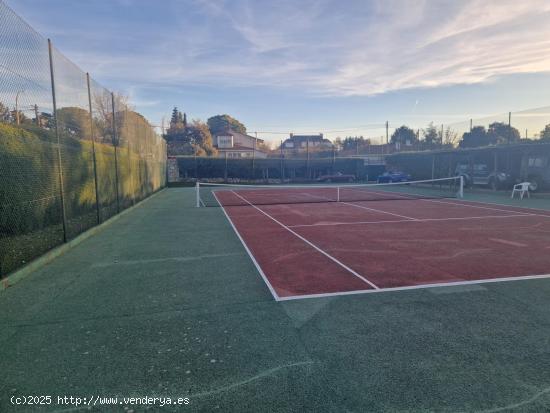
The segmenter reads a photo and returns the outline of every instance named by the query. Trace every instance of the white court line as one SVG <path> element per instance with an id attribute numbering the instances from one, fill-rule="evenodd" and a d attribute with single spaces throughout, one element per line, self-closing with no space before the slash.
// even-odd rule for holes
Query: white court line
<path id="1" fill-rule="evenodd" d="M 475 202 L 483 204 L 483 202 L 477 201 L 465 200 L 461 199 L 460 201 L 468 202 L 471 204 L 466 204 L 459 202 L 444 201 L 431 199 L 419 198 L 410 198 L 398 193 L 390 193 L 406 200 L 417 200 L 436 203 L 446 204 L 458 206 L 462 206 L 481 209 L 491 210 L 510 213 L 526 215 L 539 216 L 550 218 L 550 216 L 548 215 L 525 212 L 516 211 L 509 209 L 496 208 L 477 205 L 470 205 Z M 374 193 L 384 195 L 389 192 L 369 191 L 370 193 Z M 523 207 L 508 206 L 511 208 L 521 208 Z M 360 190 L 352 189 L 353 190 L 360 192 Z M 493 205 L 500 205 L 498 204 L 493 204 L 487 203 Z M 530 209 L 536 210 L 534 207 Z"/>
<path id="2" fill-rule="evenodd" d="M 380 213 L 396 216 L 401 218 L 405 218 L 410 221 L 417 221 L 417 219 L 415 218 L 410 217 L 390 212 L 373 208 L 369 208 L 364 206 L 355 204 L 348 202 L 339 202 L 339 203 L 359 208 Z M 362 201 L 358 201 L 356 202 L 360 202 Z"/>
<path id="3" fill-rule="evenodd" d="M 508 209 L 489 207 L 477 205 L 463 204 L 455 202 L 445 201 L 430 199 L 421 199 L 421 201 L 437 203 L 458 206 L 462 206 L 472 208 L 482 209 L 487 210 L 491 210 L 518 214 L 522 214 L 521 212 L 515 211 Z M 525 211 L 524 215 L 538 215 L 536 214 L 530 213 Z"/>
<path id="4" fill-rule="evenodd" d="M 255 205 L 251 203 L 243 197 L 234 191 L 230 191 L 251 206 L 272 220 L 291 233 L 328 258 L 349 272 L 369 285 L 375 289 L 378 289 L 379 287 L 362 276 L 352 269 L 311 242 L 288 227 Z"/>
<path id="5" fill-rule="evenodd" d="M 276 301 L 280 301 L 280 298 L 271 284 L 268 280 L 266 276 L 261 268 L 250 250 L 234 224 L 224 208 L 218 199 L 215 191 L 211 191 L 226 217 L 245 249 L 254 264 L 267 286 L 272 295 Z"/>
<path id="6" fill-rule="evenodd" d="M 390 212 L 377 209 L 373 208 L 369 208 L 361 205 L 357 205 L 350 202 L 338 201 L 333 200 L 333 199 L 316 195 L 305 193 L 303 193 L 304 195 L 320 199 L 325 199 L 328 201 L 334 201 L 338 203 L 336 204 L 344 204 L 346 205 L 371 211 L 395 216 L 409 220 L 417 220 L 414 218 Z M 363 202 L 361 201 L 356 201 L 359 202 Z"/>
<path id="7" fill-rule="evenodd" d="M 436 288 L 466 285 L 484 284 L 515 281 L 519 281 L 537 279 L 545 279 L 550 278 L 550 274 L 543 274 L 541 275 L 534 275 L 510 277 L 462 281 L 442 283 L 436 283 L 410 286 L 398 287 L 381 288 L 374 290 L 357 290 L 341 292 L 327 293 L 300 295 L 281 297 L 279 301 L 286 301 L 303 299 L 316 298 L 330 297 L 362 294 L 414 290 Z"/>
<path id="8" fill-rule="evenodd" d="M 479 201 L 464 199 L 460 199 L 461 202 L 476 203 L 489 205 L 504 206 L 512 208 L 526 209 L 530 210 L 543 212 L 550 213 L 550 209 L 537 208 L 524 206 L 511 205 L 501 204 L 493 202 Z M 550 218 L 550 215 L 542 215 L 545 216 L 549 216 Z"/>
<path id="9" fill-rule="evenodd" d="M 498 211 L 511 213 L 520 214 L 550 218 L 550 215 L 539 214 L 527 212 L 514 211 L 514 210 L 489 207 L 477 205 L 459 203 L 455 202 L 444 201 L 429 199 L 421 199 L 422 201 L 438 203 L 473 208 Z M 476 201 L 465 201 L 468 202 L 478 202 Z M 514 206 L 509 206 L 512 208 Z M 516 208 L 521 208 L 520 206 Z"/>
<path id="10" fill-rule="evenodd" d="M 291 228 L 306 227 L 327 226 L 350 225 L 375 224 L 393 223 L 410 222 L 422 222 L 443 221 L 447 221 L 464 220 L 505 218 L 528 217 L 532 216 L 533 214 L 516 214 L 512 215 L 497 215 L 462 217 L 431 218 L 420 219 L 410 220 L 412 219 L 398 220 L 367 221 L 345 222 L 319 223 L 313 224 L 300 224 L 288 226 Z"/>

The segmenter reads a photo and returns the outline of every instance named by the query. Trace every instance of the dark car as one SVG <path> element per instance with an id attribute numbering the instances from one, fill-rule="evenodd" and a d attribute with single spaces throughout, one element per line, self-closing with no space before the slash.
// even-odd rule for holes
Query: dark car
<path id="1" fill-rule="evenodd" d="M 531 154 L 523 156 L 522 164 L 521 181 L 525 181 L 530 182 L 530 190 L 535 192 L 542 190 L 546 190 L 550 188 L 550 156 L 541 153 L 539 154 Z"/>
<path id="2" fill-rule="evenodd" d="M 378 176 L 377 182 L 380 183 L 406 182 L 411 181 L 411 175 L 398 171 L 395 171 L 391 172 L 386 172 L 381 175 Z"/>
<path id="3" fill-rule="evenodd" d="M 355 179 L 355 175 L 347 174 L 343 174 L 338 172 L 337 174 L 322 175 L 317 178 L 317 181 L 330 183 L 331 182 L 353 182 Z"/>
<path id="4" fill-rule="evenodd" d="M 487 164 L 478 163 L 480 164 L 459 163 L 456 167 L 455 172 L 456 176 L 462 176 L 466 187 L 470 187 L 474 185 L 479 185 L 488 186 L 494 190 L 506 188 L 511 185 L 512 180 L 510 175 L 500 171 L 489 171 Z"/>

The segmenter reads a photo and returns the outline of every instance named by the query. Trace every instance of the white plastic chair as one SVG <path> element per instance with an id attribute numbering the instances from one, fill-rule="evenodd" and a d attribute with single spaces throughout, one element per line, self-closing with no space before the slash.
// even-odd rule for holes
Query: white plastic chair
<path id="1" fill-rule="evenodd" d="M 515 195 L 516 192 L 519 193 L 520 199 L 523 199 L 525 194 L 527 194 L 527 197 L 530 198 L 529 188 L 530 184 L 530 182 L 524 182 L 514 185 L 511 197 L 513 199 Z"/>

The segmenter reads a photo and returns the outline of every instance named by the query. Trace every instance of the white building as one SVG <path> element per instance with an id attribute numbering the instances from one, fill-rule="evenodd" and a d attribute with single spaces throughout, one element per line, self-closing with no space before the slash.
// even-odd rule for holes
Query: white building
<path id="1" fill-rule="evenodd" d="M 238 158 L 266 158 L 268 154 L 258 149 L 258 147 L 265 142 L 261 139 L 237 132 L 233 131 L 228 132 L 220 135 L 213 136 L 213 144 L 218 150 L 219 157 Z"/>

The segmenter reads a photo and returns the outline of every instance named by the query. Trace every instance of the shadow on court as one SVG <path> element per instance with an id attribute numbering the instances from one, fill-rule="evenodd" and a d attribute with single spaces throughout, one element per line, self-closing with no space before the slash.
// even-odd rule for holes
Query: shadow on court
<path id="1" fill-rule="evenodd" d="M 184 188 L 165 190 L 59 258 L 0 295 L 0 412 L 89 410 L 70 406 L 16 407 L 9 402 L 12 395 L 155 397 L 190 397 L 189 406 L 144 407 L 96 406 L 90 411 L 190 411 L 281 412 L 448 411 L 544 411 L 550 409 L 550 279 L 302 300 L 276 303 L 220 208 L 193 208 L 193 191 Z"/>

